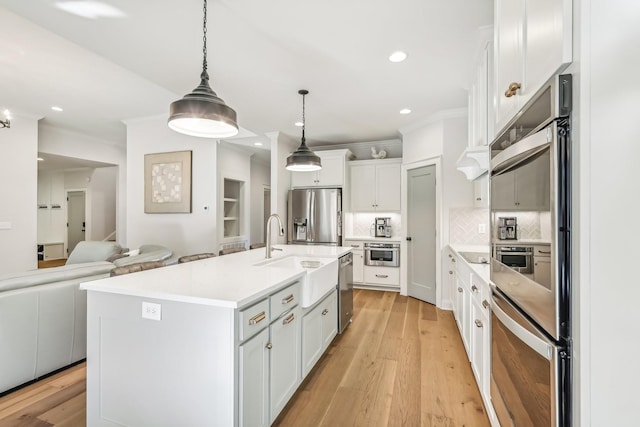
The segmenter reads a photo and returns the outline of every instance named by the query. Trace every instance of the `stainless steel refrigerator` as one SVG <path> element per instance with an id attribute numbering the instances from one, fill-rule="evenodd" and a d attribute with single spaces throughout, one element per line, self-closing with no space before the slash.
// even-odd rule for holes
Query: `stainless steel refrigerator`
<path id="1" fill-rule="evenodd" d="M 289 191 L 288 200 L 288 244 L 311 244 L 334 245 L 340 246 L 342 242 L 342 195 L 340 189 L 295 189 Z"/>

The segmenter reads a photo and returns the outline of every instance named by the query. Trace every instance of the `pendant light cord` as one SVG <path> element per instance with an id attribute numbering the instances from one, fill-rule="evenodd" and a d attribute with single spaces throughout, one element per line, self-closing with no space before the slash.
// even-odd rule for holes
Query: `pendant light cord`
<path id="1" fill-rule="evenodd" d="M 207 0 L 204 0 L 203 9 L 203 70 L 201 78 L 208 81 L 209 79 L 207 68 Z"/>
<path id="2" fill-rule="evenodd" d="M 305 114 L 305 94 L 303 94 L 303 100 L 302 119 L 302 138 L 301 140 L 302 144 L 305 144 L 305 129 L 306 125 Z"/>

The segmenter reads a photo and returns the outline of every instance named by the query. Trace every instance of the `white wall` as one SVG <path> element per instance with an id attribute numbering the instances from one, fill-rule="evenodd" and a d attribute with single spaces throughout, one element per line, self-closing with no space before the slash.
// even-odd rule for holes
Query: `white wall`
<path id="1" fill-rule="evenodd" d="M 30 118 L 14 117 L 11 122 L 11 128 L 0 129 L 0 161 L 0 221 L 3 229 L 0 229 L 0 274 L 35 269 L 37 265 L 36 246 L 37 233 L 36 229 L 37 221 L 37 171 L 38 127 L 37 120 Z"/>
<path id="2" fill-rule="evenodd" d="M 91 226 L 91 240 L 102 240 L 109 236 L 116 228 L 116 191 L 118 171 L 118 167 L 96 168 L 91 178 L 91 218 L 88 222 Z"/>
<path id="3" fill-rule="evenodd" d="M 251 191 L 250 214 L 250 243 L 264 243 L 264 203 L 264 189 L 270 187 L 270 176 L 271 172 L 270 165 L 252 156 L 251 159 Z"/>
<path id="4" fill-rule="evenodd" d="M 437 119 L 436 121 L 428 122 L 422 126 L 402 129 L 403 153 L 403 163 L 408 163 L 436 157 L 442 155 L 443 151 L 443 125 L 442 120 Z"/>
<path id="5" fill-rule="evenodd" d="M 277 225 L 272 223 L 272 241 L 279 243 L 286 243 L 287 198 L 291 183 L 291 173 L 285 169 L 286 159 L 291 152 L 295 151 L 299 143 L 299 141 L 277 132 L 267 134 L 271 141 L 271 213 L 278 213 L 282 220 L 285 228 L 285 236 L 279 236 L 277 230 Z"/>
<path id="6" fill-rule="evenodd" d="M 640 42 L 640 4 L 636 2 L 594 0 L 590 2 L 580 2 L 580 43 L 578 140 L 573 145 L 579 148 L 578 194 L 573 206 L 578 208 L 579 221 L 573 223 L 573 235 L 580 239 L 573 246 L 580 251 L 574 258 L 574 272 L 573 289 L 579 292 L 579 321 L 578 349 L 581 398 L 579 425 L 590 426 L 636 425 L 638 419 L 637 392 L 640 369 L 638 358 L 640 351 L 640 312 L 638 305 L 640 294 L 637 271 L 640 230 L 636 223 L 637 214 L 640 210 L 638 162 L 640 158 L 638 122 L 638 101 L 640 97 L 640 57 L 636 47 Z M 613 230 L 620 219 L 625 223 L 620 233 Z"/>
<path id="7" fill-rule="evenodd" d="M 217 140 L 186 136 L 170 130 L 166 124 L 166 116 L 127 121 L 127 148 L 126 175 L 128 183 L 126 195 L 127 215 L 126 219 L 127 229 L 126 247 L 135 248 L 145 244 L 160 244 L 168 247 L 177 255 L 205 252 L 213 252 L 217 247 L 216 205 L 217 189 Z M 144 214 L 144 154 L 192 150 L 192 214 Z"/>

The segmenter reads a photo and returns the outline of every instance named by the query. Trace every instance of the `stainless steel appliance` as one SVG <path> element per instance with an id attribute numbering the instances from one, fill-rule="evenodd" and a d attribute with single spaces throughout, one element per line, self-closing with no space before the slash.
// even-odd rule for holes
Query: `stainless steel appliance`
<path id="1" fill-rule="evenodd" d="M 341 245 L 342 241 L 342 194 L 340 189 L 295 189 L 289 191 L 288 200 L 288 236 L 287 240 L 289 244 L 306 244 Z"/>
<path id="2" fill-rule="evenodd" d="M 339 334 L 344 331 L 351 321 L 353 313 L 353 253 L 349 253 L 339 258 L 339 272 L 338 289 L 339 293 L 338 300 L 338 306 L 339 315 L 338 322 Z"/>
<path id="3" fill-rule="evenodd" d="M 374 222 L 375 224 L 375 237 L 391 237 L 391 217 L 376 217 Z"/>
<path id="4" fill-rule="evenodd" d="M 550 275 L 537 275 L 532 262 L 533 248 L 527 247 L 509 251 L 516 245 L 505 245 L 499 241 L 493 242 L 490 276 L 492 284 L 492 341 L 491 398 L 502 426 L 571 426 L 571 384 L 570 269 L 570 139 L 571 75 L 557 76 L 532 99 L 510 125 L 503 130 L 491 144 L 490 178 L 491 182 L 490 205 L 492 228 L 498 224 L 498 218 L 509 212 L 524 212 L 540 221 L 540 235 L 549 238 Z"/>
<path id="5" fill-rule="evenodd" d="M 533 260 L 533 247 L 527 246 L 515 246 L 495 245 L 496 254 L 495 255 L 495 259 L 500 263 L 522 274 L 533 274 L 533 269 L 534 265 Z M 502 268 L 501 266 L 496 268 Z"/>
<path id="6" fill-rule="evenodd" d="M 400 267 L 400 244 L 394 243 L 372 243 L 364 243 L 365 265 L 370 266 Z"/>
<path id="7" fill-rule="evenodd" d="M 501 240 L 517 240 L 517 217 L 498 217 L 498 238 Z"/>

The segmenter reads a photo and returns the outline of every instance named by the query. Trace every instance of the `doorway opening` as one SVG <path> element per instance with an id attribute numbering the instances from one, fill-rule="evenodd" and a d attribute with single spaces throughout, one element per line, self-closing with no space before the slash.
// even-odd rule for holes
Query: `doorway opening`
<path id="1" fill-rule="evenodd" d="M 67 256 L 71 253 L 78 243 L 85 240 L 86 230 L 86 190 L 67 190 Z"/>

